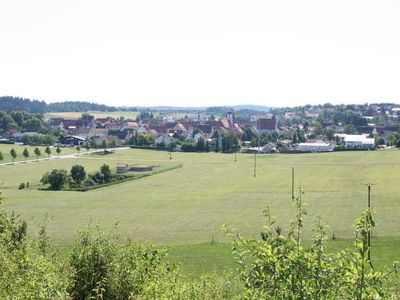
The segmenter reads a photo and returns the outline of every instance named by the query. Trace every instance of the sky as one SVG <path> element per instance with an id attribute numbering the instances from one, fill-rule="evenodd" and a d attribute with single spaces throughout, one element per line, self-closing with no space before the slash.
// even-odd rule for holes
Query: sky
<path id="1" fill-rule="evenodd" d="M 332 0 L 289 0 L 269 1 L 203 0 L 199 1 L 133 0 L 0 0 L 0 96 L 10 95 L 53 102 L 68 100 L 90 101 L 118 106 L 225 106 L 241 104 L 250 104 L 270 106 L 290 106 L 325 103 L 400 102 L 400 0 Z"/>

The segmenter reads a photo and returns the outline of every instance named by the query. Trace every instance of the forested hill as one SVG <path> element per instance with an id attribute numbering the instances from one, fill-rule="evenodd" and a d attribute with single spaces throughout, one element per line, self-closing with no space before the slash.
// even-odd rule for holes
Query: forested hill
<path id="1" fill-rule="evenodd" d="M 0 98 L 0 111 L 4 111 L 8 113 L 12 111 L 22 111 L 22 110 L 34 113 L 59 112 L 70 112 L 93 111 L 112 111 L 123 110 L 123 109 L 115 107 L 108 106 L 101 104 L 79 101 L 68 101 L 48 104 L 43 101 L 33 100 L 20 98 L 18 97 L 4 96 Z"/>

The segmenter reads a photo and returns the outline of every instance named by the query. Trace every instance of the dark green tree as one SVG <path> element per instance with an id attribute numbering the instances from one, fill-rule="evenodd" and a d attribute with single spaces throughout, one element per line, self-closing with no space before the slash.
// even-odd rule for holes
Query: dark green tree
<path id="1" fill-rule="evenodd" d="M 49 146 L 46 146 L 45 151 L 46 155 L 47 153 L 48 159 L 49 159 L 51 152 L 51 150 Z"/>
<path id="2" fill-rule="evenodd" d="M 23 153 L 22 153 L 25 159 L 25 163 L 26 162 L 30 155 L 28 150 L 26 147 L 23 151 Z"/>
<path id="3" fill-rule="evenodd" d="M 13 147 L 10 151 L 10 153 L 12 160 L 12 162 L 13 164 L 17 156 L 17 154 L 14 148 Z"/>
<path id="4" fill-rule="evenodd" d="M 67 171 L 63 169 L 53 169 L 52 171 L 45 174 L 43 176 L 41 180 L 42 185 L 43 184 L 50 184 L 50 188 L 54 190 L 58 190 L 62 188 L 66 182 L 67 178 Z"/>
<path id="5" fill-rule="evenodd" d="M 37 146 L 34 150 L 35 156 L 36 154 L 37 162 L 38 160 L 41 155 L 41 151 Z"/>
<path id="6" fill-rule="evenodd" d="M 105 182 L 109 182 L 111 178 L 111 170 L 109 166 L 110 165 L 104 164 L 103 164 L 100 169 L 100 173 L 103 175 L 104 179 Z"/>
<path id="7" fill-rule="evenodd" d="M 57 147 L 56 151 L 58 155 L 58 158 L 61 152 L 61 148 L 59 147 Z"/>
<path id="8" fill-rule="evenodd" d="M 79 165 L 73 165 L 70 171 L 70 174 L 74 182 L 80 185 L 83 180 L 85 180 L 86 176 L 86 172 L 83 166 Z"/>

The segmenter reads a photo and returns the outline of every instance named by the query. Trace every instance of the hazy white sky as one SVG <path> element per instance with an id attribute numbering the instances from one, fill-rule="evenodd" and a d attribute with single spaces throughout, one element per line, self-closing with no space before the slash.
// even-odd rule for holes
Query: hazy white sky
<path id="1" fill-rule="evenodd" d="M 97 0 L 0 0 L 0 95 L 12 95 L 49 101 L 78 100 L 92 101 L 113 105 L 151 105 L 196 106 L 250 104 L 276 106 L 331 102 L 336 103 L 350 103 L 392 101 L 400 104 L 400 0 L 371 0 L 259 1 L 212 0 L 190 1 L 145 0 L 141 1 Z"/>

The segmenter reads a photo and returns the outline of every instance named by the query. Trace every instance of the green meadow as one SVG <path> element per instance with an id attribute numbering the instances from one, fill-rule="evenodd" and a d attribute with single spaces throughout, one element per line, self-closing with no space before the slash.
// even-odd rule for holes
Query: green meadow
<path id="1" fill-rule="evenodd" d="M 254 155 L 238 154 L 236 163 L 232 154 L 209 153 L 172 153 L 172 161 L 167 152 L 146 150 L 128 149 L 109 155 L 93 155 L 12 165 L 0 166 L 1 190 L 5 198 L 2 205 L 5 209 L 19 213 L 28 222 L 29 230 L 33 235 L 44 219 L 49 218 L 48 231 L 52 242 L 68 249 L 75 239 L 77 231 L 92 223 L 98 223 L 107 230 L 115 227 L 121 238 L 141 242 L 147 241 L 163 246 L 172 244 L 171 259 L 182 262 L 184 270 L 190 275 L 213 270 L 217 271 L 234 266 L 230 244 L 220 227 L 225 224 L 249 236 L 259 236 L 263 223 L 263 208 L 268 204 L 277 224 L 287 229 L 293 217 L 291 194 L 291 171 L 295 169 L 296 196 L 300 184 L 304 190 L 303 200 L 307 203 L 308 214 L 305 218 L 305 230 L 303 238 L 309 240 L 312 236 L 312 222 L 318 214 L 328 226 L 328 238 L 335 236 L 336 240 L 329 240 L 328 247 L 333 250 L 351 246 L 354 235 L 353 222 L 367 206 L 367 188 L 362 183 L 374 183 L 372 190 L 372 205 L 375 212 L 377 226 L 373 233 L 373 247 L 378 265 L 388 265 L 400 255 L 399 245 L 400 215 L 400 153 L 397 149 L 365 152 L 342 152 L 315 154 L 293 154 L 257 155 L 256 178 L 254 178 Z M 47 171 L 57 168 L 69 169 L 75 163 L 83 164 L 89 173 L 98 170 L 101 164 L 107 163 L 114 169 L 117 163 L 139 164 L 183 164 L 182 168 L 143 178 L 85 192 L 59 191 L 38 191 L 40 177 Z M 30 189 L 17 190 L 20 182 L 30 182 Z M 1 145 L 0 150 L 5 154 L 9 146 Z"/>

